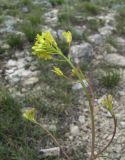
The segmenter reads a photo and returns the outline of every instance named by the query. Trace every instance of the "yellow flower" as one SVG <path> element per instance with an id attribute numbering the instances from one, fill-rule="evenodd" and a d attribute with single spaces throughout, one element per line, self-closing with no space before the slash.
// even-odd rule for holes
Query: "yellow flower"
<path id="1" fill-rule="evenodd" d="M 36 112 L 35 108 L 30 108 L 32 109 L 26 109 L 28 110 L 24 111 L 23 116 L 24 118 L 33 122 L 37 121 L 35 120 Z"/>
<path id="2" fill-rule="evenodd" d="M 43 38 L 44 39 L 50 43 L 51 44 L 55 46 L 57 46 L 57 44 L 52 35 L 48 30 L 47 32 L 45 32 L 42 34 Z"/>
<path id="3" fill-rule="evenodd" d="M 79 69 L 75 68 L 73 69 L 72 70 L 72 74 L 73 76 L 77 76 L 78 70 Z"/>
<path id="4" fill-rule="evenodd" d="M 66 31 L 68 32 L 63 32 L 62 34 L 65 39 L 66 39 L 66 42 L 70 44 L 72 41 L 72 35 L 70 31 Z"/>
<path id="5" fill-rule="evenodd" d="M 60 68 L 56 67 L 53 68 L 55 69 L 51 70 L 57 75 L 63 77 L 64 75 Z"/>
<path id="6" fill-rule="evenodd" d="M 52 55 L 53 54 L 58 54 L 59 52 L 59 47 L 58 49 L 57 44 L 50 32 L 43 32 L 42 35 L 37 34 L 36 39 L 36 41 L 33 47 L 32 48 L 33 55 L 35 55 L 39 57 L 40 58 L 47 60 L 49 60 L 53 58 Z"/>
<path id="7" fill-rule="evenodd" d="M 101 103 L 105 106 L 106 106 L 109 111 L 112 112 L 113 104 L 113 100 L 112 95 L 107 95 L 102 101 Z"/>

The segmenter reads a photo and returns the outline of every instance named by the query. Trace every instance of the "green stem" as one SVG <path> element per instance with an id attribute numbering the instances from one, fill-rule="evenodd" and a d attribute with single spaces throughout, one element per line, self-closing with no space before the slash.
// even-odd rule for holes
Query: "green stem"
<path id="1" fill-rule="evenodd" d="M 87 87 L 85 85 L 83 81 L 84 76 L 85 77 L 80 69 L 79 70 L 77 74 L 78 79 L 79 79 L 83 89 L 83 91 L 86 95 L 89 102 L 90 111 L 91 123 L 91 131 L 92 129 L 91 136 L 92 141 L 91 146 L 91 155 L 90 160 L 94 160 L 95 159 L 94 155 L 95 157 L 94 153 L 95 149 L 95 128 L 94 113 L 94 107 L 91 100 L 91 96 L 89 92 Z M 63 55 L 62 55 L 63 57 L 68 63 L 72 69 L 75 69 L 76 68 L 72 63 L 69 58 L 68 58 Z M 88 83 L 88 87 L 90 87 L 89 85 Z M 91 93 L 91 90 L 90 91 Z"/>
<path id="2" fill-rule="evenodd" d="M 90 103 L 92 102 L 89 102 L 90 110 L 91 118 L 92 132 L 92 138 L 91 151 L 91 158 L 89 159 L 94 160 L 95 158 L 94 157 L 95 143 L 95 129 L 94 116 L 94 108 L 92 104 Z"/>

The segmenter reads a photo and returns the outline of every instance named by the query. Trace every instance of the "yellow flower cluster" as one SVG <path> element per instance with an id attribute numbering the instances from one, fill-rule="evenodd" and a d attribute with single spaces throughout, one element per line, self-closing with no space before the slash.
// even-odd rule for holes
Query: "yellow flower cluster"
<path id="1" fill-rule="evenodd" d="M 30 108 L 32 109 L 28 109 L 23 113 L 23 117 L 28 120 L 33 122 L 37 121 L 35 120 L 36 112 L 35 108 Z"/>
<path id="2" fill-rule="evenodd" d="M 108 112 L 112 112 L 113 106 L 113 99 L 111 95 L 107 95 L 102 101 L 102 104 L 107 107 L 107 109 L 110 111 Z"/>
<path id="3" fill-rule="evenodd" d="M 65 76 L 64 75 L 60 68 L 56 67 L 54 67 L 52 71 L 57 75 L 61 77 Z"/>
<path id="4" fill-rule="evenodd" d="M 64 38 L 65 38 L 67 43 L 69 43 L 69 46 L 72 41 L 72 35 L 70 31 L 66 31 L 68 32 L 63 32 L 62 34 Z"/>
<path id="5" fill-rule="evenodd" d="M 46 60 L 50 60 L 53 59 L 53 55 L 58 54 L 60 54 L 60 49 L 59 49 L 57 44 L 51 33 L 49 31 L 43 32 L 42 35 L 37 34 L 36 41 L 33 47 L 32 46 L 33 55 L 39 56 L 38 57 Z M 72 39 L 72 37 L 71 32 L 67 31 L 69 32 L 63 32 L 62 34 L 66 40 L 68 42 L 66 43 L 71 43 Z"/>
<path id="6" fill-rule="evenodd" d="M 57 54 L 57 50 L 58 50 L 57 44 L 50 32 L 46 32 L 42 33 L 42 35 L 37 34 L 36 41 L 33 47 L 32 46 L 33 54 L 34 55 L 39 56 L 37 57 L 47 60 L 54 58 L 52 56 L 52 54 Z"/>

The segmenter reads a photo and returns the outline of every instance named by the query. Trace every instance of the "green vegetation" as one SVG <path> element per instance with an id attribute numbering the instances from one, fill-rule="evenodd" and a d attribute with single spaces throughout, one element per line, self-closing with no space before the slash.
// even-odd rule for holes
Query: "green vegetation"
<path id="1" fill-rule="evenodd" d="M 54 6 L 60 5 L 64 4 L 65 0 L 49 0 L 50 3 Z"/>
<path id="2" fill-rule="evenodd" d="M 30 6 L 32 4 L 32 0 L 20 0 L 20 4 Z"/>
<path id="3" fill-rule="evenodd" d="M 119 36 L 124 36 L 125 34 L 125 7 L 123 7 L 118 10 L 118 15 L 116 15 L 116 23 L 117 21 L 116 30 L 116 34 L 121 35 Z"/>
<path id="4" fill-rule="evenodd" d="M 2 14 L 0 17 L 0 25 L 4 20 L 4 16 Z"/>
<path id="5" fill-rule="evenodd" d="M 20 36 L 22 35 L 10 34 L 7 36 L 7 42 L 11 47 L 12 48 L 17 48 L 22 49 L 24 42 L 23 38 Z"/>
<path id="6" fill-rule="evenodd" d="M 118 70 L 110 70 L 106 71 L 106 72 L 103 76 L 102 74 L 101 83 L 107 88 L 112 88 L 116 87 L 119 83 L 121 78 L 121 76 Z"/>
<path id="7" fill-rule="evenodd" d="M 37 34 L 38 32 L 39 34 L 39 30 L 38 27 L 32 25 L 31 23 L 27 22 L 23 22 L 23 24 L 21 24 L 21 31 L 26 35 L 27 39 L 29 42 L 33 42 Z"/>
<path id="8" fill-rule="evenodd" d="M 106 42 L 110 44 L 114 47 L 117 48 L 117 44 L 116 37 L 115 38 L 112 34 L 111 36 L 107 37 Z"/>
<path id="9" fill-rule="evenodd" d="M 27 18 L 31 23 L 32 25 L 37 26 L 39 24 L 43 23 L 43 19 L 41 15 L 40 17 L 40 13 L 34 13 L 34 14 L 27 16 Z"/>
<path id="10" fill-rule="evenodd" d="M 39 159 L 38 156 L 37 150 L 35 149 L 38 144 L 37 139 L 41 139 L 41 135 L 44 135 L 42 131 L 39 128 L 24 120 L 21 115 L 21 104 L 20 104 L 13 98 L 12 98 L 8 92 L 2 89 L 0 89 L 0 159 L 3 160 L 17 160 L 24 159 L 29 160 Z"/>
<path id="11" fill-rule="evenodd" d="M 99 30 L 97 29 L 103 26 L 104 26 L 105 22 L 103 20 L 93 19 L 89 19 L 91 20 L 86 20 L 86 22 L 87 28 L 91 30 L 91 32 L 96 31 L 96 32 Z"/>
<path id="12" fill-rule="evenodd" d="M 60 28 L 61 26 L 62 28 L 67 26 L 68 24 L 68 28 L 71 24 L 74 24 L 78 22 L 77 17 L 76 19 L 75 14 L 73 10 L 69 8 L 69 9 L 68 13 L 67 11 L 64 7 L 59 13 L 58 15 L 58 19 L 60 24 Z"/>
<path id="13" fill-rule="evenodd" d="M 86 14 L 95 15 L 99 14 L 101 10 L 100 7 L 101 6 L 99 6 L 94 3 L 90 2 L 85 1 L 87 2 L 76 3 L 75 10 L 77 10 L 77 12 L 81 12 Z"/>
<path id="14" fill-rule="evenodd" d="M 62 40 L 58 40 L 58 45 L 65 55 L 68 55 L 69 51 L 69 48 L 66 42 Z"/>

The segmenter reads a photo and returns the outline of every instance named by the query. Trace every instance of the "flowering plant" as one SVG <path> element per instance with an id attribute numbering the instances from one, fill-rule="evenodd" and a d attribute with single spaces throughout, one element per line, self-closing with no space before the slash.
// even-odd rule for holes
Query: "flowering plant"
<path id="1" fill-rule="evenodd" d="M 95 152 L 95 135 L 96 137 L 95 128 L 95 119 L 94 106 L 94 102 L 93 91 L 91 85 L 90 85 L 88 80 L 86 77 L 85 73 L 82 72 L 80 68 L 80 67 L 75 66 L 70 57 L 65 56 L 58 46 L 54 38 L 51 33 L 47 31 L 48 32 L 45 32 L 40 35 L 38 34 L 36 37 L 36 41 L 33 47 L 32 46 L 33 54 L 34 55 L 41 59 L 48 60 L 52 60 L 63 61 L 68 64 L 71 71 L 72 75 L 76 77 L 81 84 L 82 86 L 83 91 L 87 98 L 89 103 L 90 112 L 91 126 L 91 154 L 90 158 L 91 160 L 95 160 L 98 156 L 104 152 L 111 143 L 113 141 L 116 131 L 116 119 L 113 110 L 113 104 L 112 102 L 113 100 L 111 95 L 106 96 L 102 101 L 102 103 L 107 109 L 111 114 L 113 119 L 114 119 L 114 130 L 113 135 L 111 139 L 105 147 L 100 151 L 96 153 Z M 40 124 L 33 118 L 35 117 L 33 112 L 35 112 L 35 110 L 32 110 L 25 113 L 24 112 L 24 117 L 28 119 L 37 124 Z M 63 32 L 62 35 L 69 46 L 70 47 L 72 40 L 72 36 L 71 32 L 67 31 L 69 32 Z M 67 78 L 68 80 L 68 78 L 59 67 L 53 66 L 53 68 L 52 70 L 57 76 Z M 58 142 L 52 134 L 42 126 L 42 127 L 52 138 L 57 145 L 60 146 Z M 69 159 L 69 158 L 65 152 L 63 152 L 66 158 Z"/>

